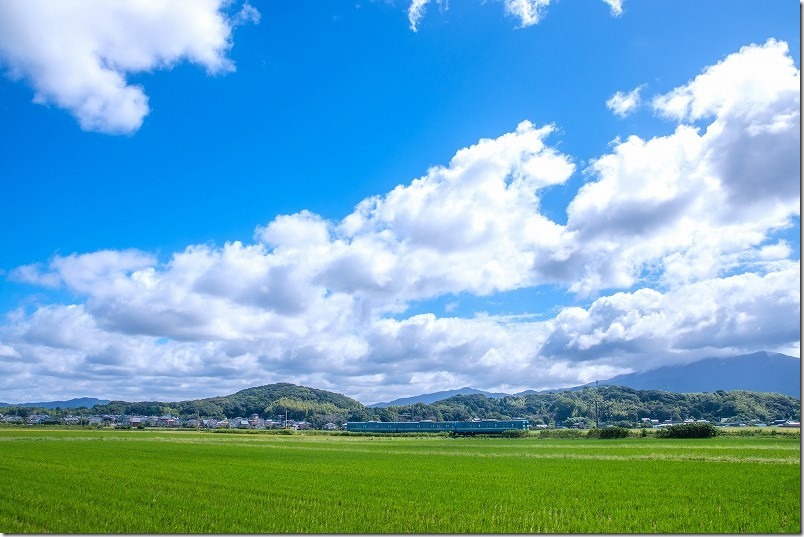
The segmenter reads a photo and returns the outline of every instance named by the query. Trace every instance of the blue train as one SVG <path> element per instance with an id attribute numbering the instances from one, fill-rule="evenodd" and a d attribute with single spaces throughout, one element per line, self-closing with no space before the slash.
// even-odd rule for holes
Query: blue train
<path id="1" fill-rule="evenodd" d="M 500 434 L 506 431 L 528 429 L 528 419 L 515 419 L 513 420 L 488 420 L 466 421 L 445 421 L 385 422 L 374 421 L 362 422 L 347 422 L 346 429 L 353 432 L 389 433 L 422 432 L 449 432 L 461 435 L 488 434 Z"/>

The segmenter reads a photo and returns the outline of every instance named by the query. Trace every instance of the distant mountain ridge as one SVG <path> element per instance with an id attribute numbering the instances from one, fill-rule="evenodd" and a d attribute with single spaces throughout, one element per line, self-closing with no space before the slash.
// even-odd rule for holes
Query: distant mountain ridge
<path id="1" fill-rule="evenodd" d="M 96 405 L 108 404 L 111 400 L 100 399 L 88 397 L 84 397 L 80 398 L 74 398 L 69 400 L 63 401 L 31 402 L 25 403 L 0 403 L 0 407 L 8 406 L 29 407 L 53 409 L 57 408 L 74 408 L 85 407 L 90 408 Z"/>
<path id="2" fill-rule="evenodd" d="M 597 382 L 601 385 L 623 386 L 637 390 L 660 390 L 678 393 L 691 393 L 739 390 L 787 395 L 799 399 L 801 398 L 801 374 L 800 359 L 782 354 L 761 351 L 755 353 L 725 358 L 709 358 L 683 365 L 666 366 L 649 371 L 620 375 Z M 480 394 L 495 398 L 504 397 L 511 394 L 485 392 L 466 387 L 459 390 L 443 391 L 397 399 L 388 403 L 378 403 L 368 406 L 376 408 L 407 405 L 418 403 L 431 404 L 456 395 Z M 585 387 L 594 386 L 594 382 L 584 385 L 546 390 L 526 390 L 512 395 L 519 396 L 581 390 Z"/>
<path id="3" fill-rule="evenodd" d="M 801 399 L 801 359 L 781 354 L 762 351 L 750 354 L 727 358 L 710 358 L 679 366 L 667 366 L 644 372 L 621 375 L 599 382 L 599 384 L 624 386 L 639 390 L 652 389 L 683 393 L 707 392 L 739 390 L 782 394 Z M 594 386 L 593 382 L 586 386 Z"/>
<path id="4" fill-rule="evenodd" d="M 495 393 L 487 392 L 467 387 L 465 387 L 455 390 L 441 391 L 432 393 L 397 399 L 389 402 L 381 402 L 367 405 L 372 408 L 384 408 L 392 406 L 401 406 L 414 404 L 419 402 L 429 404 L 458 395 L 471 395 L 478 394 L 483 395 L 489 398 L 497 398 L 509 396 L 511 394 L 503 393 Z"/>

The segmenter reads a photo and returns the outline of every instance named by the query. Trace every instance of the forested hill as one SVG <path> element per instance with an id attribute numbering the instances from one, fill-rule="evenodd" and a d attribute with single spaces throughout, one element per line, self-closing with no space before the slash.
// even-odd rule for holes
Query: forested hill
<path id="1" fill-rule="evenodd" d="M 92 411 L 98 413 L 143 415 L 175 415 L 185 417 L 197 416 L 214 418 L 235 417 L 247 417 L 253 414 L 274 418 L 287 411 L 290 417 L 296 420 L 318 418 L 318 420 L 332 421 L 350 414 L 353 410 L 365 408 L 360 402 L 337 393 L 285 383 L 279 383 L 245 389 L 232 395 L 176 402 L 135 402 L 113 401 L 106 405 L 94 406 Z"/>
<path id="2" fill-rule="evenodd" d="M 221 418 L 248 417 L 254 414 L 272 420 L 287 414 L 290 419 L 310 421 L 317 428 L 328 422 L 341 424 L 346 421 L 453 420 L 527 418 L 536 424 L 571 425 L 579 422 L 589 426 L 595 423 L 596 412 L 601 424 L 637 425 L 643 418 L 678 421 L 689 418 L 719 421 L 723 418 L 747 422 L 754 420 L 768 423 L 777 419 L 800 419 L 800 400 L 779 394 L 739 391 L 719 391 L 711 393 L 678 393 L 656 390 L 639 390 L 618 386 L 587 387 L 580 390 L 489 398 L 481 394 L 458 395 L 430 404 L 421 403 L 383 408 L 370 408 L 353 399 L 337 393 L 285 383 L 279 383 L 242 390 L 232 395 L 176 402 L 134 402 L 114 401 L 85 410 L 93 414 L 166 415 L 184 417 Z M 9 407 L 0 410 L 10 414 L 29 413 L 34 409 Z"/>
<path id="3" fill-rule="evenodd" d="M 601 386 L 597 388 L 585 388 L 581 390 L 494 398 L 473 395 L 452 397 L 430 405 L 418 404 L 405 407 L 391 407 L 383 410 L 412 414 L 414 419 L 459 420 L 491 418 L 498 419 L 521 417 L 550 425 L 567 425 L 578 421 L 588 425 L 594 424 L 596 408 L 601 424 L 637 424 L 644 418 L 678 421 L 689 418 L 718 421 L 722 418 L 747 422 L 753 420 L 768 422 L 777 419 L 800 419 L 800 400 L 785 395 L 742 391 L 719 391 L 711 393 L 678 393 L 656 390 L 638 390 L 617 386 Z"/>

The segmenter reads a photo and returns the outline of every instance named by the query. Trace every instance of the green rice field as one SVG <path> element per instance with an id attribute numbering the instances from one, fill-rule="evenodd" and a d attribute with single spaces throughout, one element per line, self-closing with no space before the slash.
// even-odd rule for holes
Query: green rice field
<path id="1" fill-rule="evenodd" d="M 239 533 L 531 533 L 542 532 L 687 533 L 801 533 L 800 438 L 787 436 L 729 437 L 689 440 L 630 438 L 620 440 L 525 438 L 479 438 L 232 434 L 186 431 L 0 429 L 0 533 Z"/>

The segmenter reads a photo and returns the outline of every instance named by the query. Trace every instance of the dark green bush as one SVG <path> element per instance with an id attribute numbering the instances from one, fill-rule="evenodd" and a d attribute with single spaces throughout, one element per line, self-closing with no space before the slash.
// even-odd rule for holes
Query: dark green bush
<path id="1" fill-rule="evenodd" d="M 611 427 L 607 427 L 602 429 L 594 429 L 590 430 L 587 436 L 593 438 L 608 439 L 627 438 L 630 434 L 629 429 L 622 427 L 615 426 Z"/>
<path id="2" fill-rule="evenodd" d="M 708 438 L 718 436 L 721 431 L 716 427 L 710 423 L 686 423 L 684 424 L 675 425 L 665 428 L 659 429 L 655 435 L 659 438 Z"/>
<path id="3" fill-rule="evenodd" d="M 521 438 L 528 437 L 529 434 L 527 430 L 517 429 L 519 430 L 506 430 L 501 433 L 502 437 L 509 438 Z"/>

